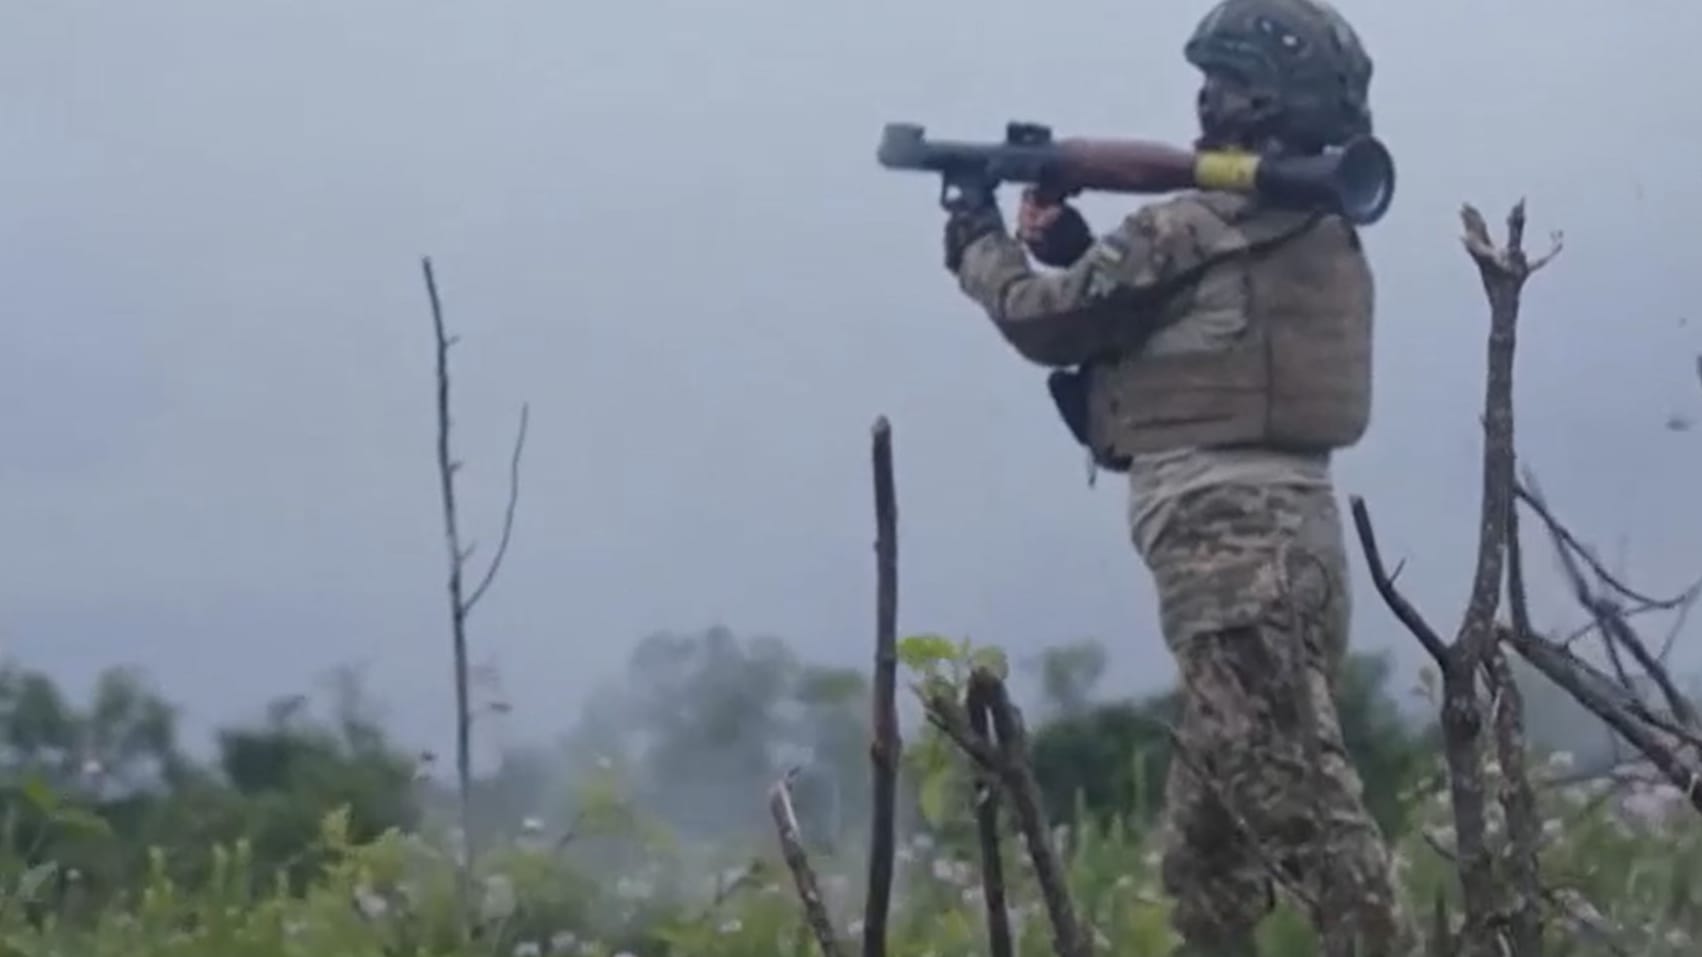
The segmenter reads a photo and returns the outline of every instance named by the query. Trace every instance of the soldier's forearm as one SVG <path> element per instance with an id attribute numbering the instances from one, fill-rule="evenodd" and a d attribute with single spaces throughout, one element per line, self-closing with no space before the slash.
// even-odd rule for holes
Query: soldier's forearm
<path id="1" fill-rule="evenodd" d="M 1077 365 L 1107 351 L 1115 342 L 1115 330 L 1121 309 L 1102 293 L 1090 263 L 1080 262 L 1064 272 L 1041 274 L 1032 267 L 1022 243 L 1005 233 L 983 236 L 967 248 L 958 275 L 961 290 L 980 305 L 1001 333 L 1022 356 L 1042 365 L 1060 367 Z"/>

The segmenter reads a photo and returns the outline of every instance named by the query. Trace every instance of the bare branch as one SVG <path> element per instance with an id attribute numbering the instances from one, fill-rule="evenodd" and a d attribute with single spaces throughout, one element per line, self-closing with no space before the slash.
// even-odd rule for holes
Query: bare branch
<path id="1" fill-rule="evenodd" d="M 1698 597 L 1702 595 L 1702 591 L 1694 586 L 1688 594 L 1687 599 L 1679 608 L 1657 655 L 1657 659 L 1664 667 L 1679 636 L 1685 627 Z M 1643 609 L 1633 609 L 1624 615 L 1628 619 L 1643 611 Z"/>
<path id="2" fill-rule="evenodd" d="M 1680 789 L 1695 809 L 1702 813 L 1702 769 L 1680 754 L 1667 735 L 1647 720 L 1647 712 L 1634 699 L 1630 699 L 1610 678 L 1557 644 L 1534 633 L 1511 632 L 1508 638 L 1522 657 L 1571 695 L 1576 701 L 1594 714 L 1649 759 L 1668 781 Z"/>
<path id="3" fill-rule="evenodd" d="M 843 957 L 843 953 L 801 838 L 799 826 L 792 801 L 790 785 L 798 770 L 794 768 L 771 787 L 769 802 L 771 815 L 775 823 L 785 862 L 793 876 L 796 889 L 803 906 L 806 921 L 825 957 Z"/>
<path id="4" fill-rule="evenodd" d="M 1090 957 L 1091 950 L 1076 913 L 1061 864 L 1046 823 L 1040 792 L 1028 758 L 1026 734 L 1019 711 L 1013 705 L 999 676 L 983 668 L 976 668 L 970 676 L 970 689 L 990 710 L 996 745 L 990 746 L 976 736 L 964 706 L 946 694 L 931 694 L 925 702 L 927 717 L 982 767 L 994 773 L 1011 801 L 1020 832 L 1023 836 L 1048 913 L 1057 957 Z"/>
<path id="5" fill-rule="evenodd" d="M 471 820 L 471 709 L 469 704 L 466 622 L 467 606 L 463 597 L 463 573 L 466 553 L 461 544 L 454 479 L 458 466 L 451 452 L 451 413 L 448 353 L 452 341 L 447 334 L 439 294 L 430 257 L 421 259 L 436 343 L 437 460 L 449 567 L 448 587 L 451 622 L 456 715 L 457 777 L 462 854 L 456 870 L 459 923 L 464 939 L 471 937 L 472 908 L 471 869 L 475 854 Z"/>
<path id="6" fill-rule="evenodd" d="M 982 865 L 982 882 L 991 957 L 1012 957 L 1014 951 L 1006 899 L 1006 890 L 999 834 L 999 783 L 995 774 L 986 768 L 978 767 L 975 784 L 975 810 Z M 983 690 L 973 686 L 966 695 L 966 706 L 972 732 L 984 744 L 992 747 L 991 708 Z"/>
<path id="7" fill-rule="evenodd" d="M 893 875 L 897 767 L 902 747 L 896 710 L 897 632 L 897 509 L 889 422 L 882 416 L 873 427 L 872 458 L 876 523 L 877 597 L 875 672 L 872 720 L 873 736 L 870 753 L 873 770 L 873 801 L 863 935 L 863 957 L 884 957 Z"/>
<path id="8" fill-rule="evenodd" d="M 463 940 L 472 937 L 472 868 L 477 858 L 472 823 L 471 729 L 475 718 L 471 701 L 466 622 L 471 610 L 491 585 L 502 563 L 512 537 L 519 490 L 520 461 L 526 435 L 529 408 L 522 406 L 520 424 L 510 463 L 510 489 L 500 543 L 483 578 L 468 596 L 463 576 L 476 543 L 462 543 L 455 479 L 463 464 L 452 453 L 451 379 L 447 354 L 458 338 L 448 334 L 431 258 L 422 256 L 421 267 L 427 291 L 436 346 L 436 457 L 449 568 L 447 585 L 450 609 L 456 720 L 456 776 L 458 796 L 458 820 L 463 847 L 456 873 L 456 887 Z"/>
<path id="9" fill-rule="evenodd" d="M 1441 720 L 1465 916 L 1458 940 L 1463 954 L 1486 957 L 1510 950 L 1512 957 L 1541 957 L 1541 933 L 1536 911 L 1535 834 L 1541 835 L 1524 766 L 1521 704 L 1498 650 L 1497 617 L 1504 589 L 1509 592 L 1513 616 L 1522 622 L 1529 619 L 1514 509 L 1514 366 L 1521 295 L 1527 278 L 1560 251 L 1558 234 L 1552 251 L 1533 264 L 1524 250 L 1525 210 L 1522 200 L 1508 213 L 1506 245 L 1497 247 L 1481 214 L 1469 204 L 1462 207 L 1463 243 L 1477 267 L 1490 309 L 1482 422 L 1485 434 L 1482 457 L 1479 531 L 1472 585 L 1464 616 L 1452 643 L 1445 643 L 1398 591 L 1383 568 L 1366 506 L 1357 496 L 1352 502 L 1355 524 L 1380 595 L 1440 666 L 1443 688 Z M 1507 780 L 1501 799 L 1520 841 L 1513 869 L 1515 881 L 1510 940 L 1504 940 L 1498 906 L 1503 899 L 1487 838 L 1483 734 L 1490 718 L 1479 695 L 1478 676 L 1487 667 L 1498 692 L 1492 707 L 1496 741 Z"/>
<path id="10" fill-rule="evenodd" d="M 1694 735 L 1702 733 L 1702 724 L 1695 707 L 1679 688 L 1661 661 L 1648 647 L 1613 599 L 1593 592 L 1578 565 L 1580 559 L 1591 566 L 1597 577 L 1621 594 L 1636 596 L 1635 592 L 1616 581 L 1589 556 L 1589 552 L 1549 509 L 1532 478 L 1528 476 L 1520 486 L 1520 496 L 1548 527 L 1563 568 L 1579 604 L 1591 614 L 1606 644 L 1613 666 L 1630 695 L 1637 697 L 1639 693 L 1619 658 L 1618 648 L 1627 651 L 1661 691 L 1673 718 L 1685 732 Z M 1670 602 L 1648 601 L 1652 608 L 1681 608 L 1694 599 L 1692 589 Z"/>
<path id="11" fill-rule="evenodd" d="M 1523 479 L 1515 483 L 1515 496 L 1537 515 L 1557 542 L 1557 551 L 1569 553 L 1581 560 L 1594 576 L 1611 590 L 1649 610 L 1672 610 L 1693 602 L 1698 591 L 1702 589 L 1702 580 L 1697 581 L 1680 593 L 1670 598 L 1656 598 L 1629 585 L 1619 576 L 1607 569 L 1604 563 L 1575 534 L 1556 518 L 1540 491 L 1533 476 L 1527 471 Z"/>
<path id="12" fill-rule="evenodd" d="M 1386 571 L 1366 504 L 1361 496 L 1350 496 L 1350 506 L 1357 534 L 1367 561 L 1374 585 L 1390 610 L 1410 631 L 1439 664 L 1445 664 L 1447 657 L 1447 646 L 1434 629 L 1397 589 L 1393 577 Z"/>
<path id="13" fill-rule="evenodd" d="M 1477 265 L 1491 310 L 1483 418 L 1485 433 L 1483 454 L 1479 541 L 1472 588 L 1457 642 L 1460 668 L 1469 674 L 1475 673 L 1489 651 L 1494 636 L 1493 625 L 1503 588 L 1505 559 L 1514 486 L 1514 438 L 1513 379 L 1517 324 L 1522 288 L 1531 272 L 1523 245 L 1525 211 L 1522 199 L 1508 214 L 1508 243 L 1497 249 L 1479 212 L 1468 204 L 1461 209 L 1465 246 Z"/>
<path id="14" fill-rule="evenodd" d="M 1646 759 L 1639 757 L 1619 757 L 1603 765 L 1554 775 L 1541 781 L 1540 786 L 1545 789 L 1561 789 L 1578 785 L 1605 782 L 1612 786 L 1621 787 L 1639 783 L 1653 783 L 1663 779 L 1658 772 L 1638 773 L 1649 767 Z"/>
<path id="15" fill-rule="evenodd" d="M 1497 755 L 1503 771 L 1500 799 L 1508 829 L 1508 877 L 1513 886 L 1509 922 L 1513 954 L 1536 955 L 1542 950 L 1542 907 L 1543 889 L 1540 876 L 1541 815 L 1525 764 L 1524 706 L 1521 692 L 1515 681 L 1503 650 L 1497 642 L 1486 663 L 1494 692 L 1493 709 Z"/>
<path id="16" fill-rule="evenodd" d="M 511 540 L 519 495 L 521 459 L 526 439 L 529 415 L 529 403 L 523 403 L 520 413 L 518 430 L 512 449 L 509 474 L 509 493 L 498 547 L 485 573 L 465 602 L 464 612 L 469 614 L 493 583 L 508 549 Z"/>
<path id="17" fill-rule="evenodd" d="M 1624 932 L 1610 925 L 1590 903 L 1578 892 L 1569 888 L 1557 888 L 1547 892 L 1546 898 L 1550 906 L 1566 920 L 1576 932 L 1605 948 L 1607 953 L 1617 957 L 1631 957 L 1633 951 L 1623 943 Z"/>

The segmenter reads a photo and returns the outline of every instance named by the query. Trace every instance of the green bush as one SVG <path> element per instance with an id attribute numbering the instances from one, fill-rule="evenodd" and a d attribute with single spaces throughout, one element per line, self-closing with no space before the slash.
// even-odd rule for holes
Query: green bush
<path id="1" fill-rule="evenodd" d="M 153 851 L 148 879 L 125 905 L 76 919 L 60 917 L 77 895 L 77 879 L 50 863 L 4 873 L 9 896 L 0 917 L 0 953 L 37 957 L 317 957 L 321 955 L 579 955 L 583 957 L 801 957 L 814 953 L 784 869 L 770 853 L 718 875 L 679 846 L 638 826 L 601 835 L 641 848 L 632 868 L 619 874 L 585 872 L 555 847 L 521 842 L 494 849 L 480 861 L 477 933 L 471 946 L 457 946 L 452 859 L 421 836 L 392 831 L 365 843 L 350 840 L 347 813 L 328 815 L 316 842 L 322 865 L 303 891 L 253 879 L 247 845 L 218 849 L 205 879 L 186 885 L 171 878 L 168 852 Z M 1605 952 L 1591 934 L 1615 927 L 1635 953 L 1663 957 L 1692 954 L 1701 929 L 1694 874 L 1702 873 L 1702 831 L 1671 789 L 1643 789 L 1619 801 L 1604 801 L 1598 788 L 1578 787 L 1547 795 L 1545 868 L 1550 884 L 1578 895 L 1556 922 L 1551 953 L 1564 957 Z M 1149 836 L 1114 822 L 1104 828 L 1087 821 L 1068 836 L 1068 868 L 1079 911 L 1101 945 L 1128 957 L 1162 957 L 1173 947 Z M 979 871 L 972 853 L 923 832 L 900 842 L 891 952 L 896 957 L 968 957 L 985 953 Z M 1416 827 L 1396 847 L 1414 912 L 1427 914 L 1437 894 L 1454 895 L 1447 859 L 1447 808 L 1436 794 L 1410 794 Z M 1025 954 L 1049 952 L 1049 929 L 1017 842 L 1006 842 L 1013 920 Z M 829 905 L 848 939 L 859 930 L 861 862 L 851 855 L 815 859 Z M 1284 907 L 1263 929 L 1270 955 L 1292 957 L 1314 953 L 1311 936 L 1295 912 Z"/>
<path id="2" fill-rule="evenodd" d="M 217 847 L 199 880 L 174 879 L 171 851 L 151 849 L 146 879 L 112 908 L 78 908 L 79 876 L 50 861 L 25 867 L 14 849 L 0 867 L 9 895 L 0 916 L 0 954 L 35 957 L 305 957 L 329 954 L 398 957 L 571 954 L 580 957 L 804 957 L 815 953 L 784 867 L 770 845 L 743 861 L 679 843 L 623 801 L 612 771 L 587 795 L 583 841 L 626 850 L 620 871 L 592 868 L 575 848 L 524 836 L 488 850 L 478 862 L 473 943 L 460 945 L 454 903 L 454 864 L 443 840 L 393 829 L 369 840 L 355 840 L 347 810 L 325 816 L 314 842 L 315 871 L 299 890 L 283 876 L 260 881 L 248 843 Z M 1702 829 L 1673 789 L 1641 788 L 1612 800 L 1599 785 L 1580 785 L 1544 793 L 1545 872 L 1560 901 L 1550 953 L 1563 957 L 1603 953 L 1598 934 L 1608 927 L 1635 953 L 1657 957 L 1693 954 L 1702 926 L 1694 875 L 1702 872 Z M 1090 817 L 1058 832 L 1078 910 L 1102 948 L 1121 957 L 1163 957 L 1174 948 L 1150 834 L 1120 819 L 1101 826 Z M 969 957 L 986 953 L 979 868 L 965 828 L 923 828 L 899 843 L 891 951 L 894 957 Z M 1439 894 L 1459 910 L 1447 853 L 1450 814 L 1442 794 L 1432 785 L 1402 795 L 1411 828 L 1396 843 L 1397 860 L 1414 913 L 1428 915 Z M 861 928 L 862 847 L 814 857 L 827 901 L 849 943 Z M 1003 854 L 1011 885 L 1012 920 L 1025 954 L 1049 953 L 1049 927 L 1019 842 L 1007 839 Z M 1262 929 L 1269 955 L 1299 957 L 1315 953 L 1312 935 L 1294 910 L 1283 906 Z M 50 825 L 101 840 L 101 826 L 37 793 Z M 934 736 L 923 732 L 914 744 L 925 754 Z"/>
<path id="3" fill-rule="evenodd" d="M 0 736 L 32 756 L 0 793 L 0 957 L 804 957 L 816 953 L 774 839 L 745 825 L 762 818 L 774 742 L 808 745 L 837 764 L 840 786 L 861 761 L 864 683 L 793 663 L 777 648 L 753 655 L 719 631 L 700 642 L 707 665 L 675 675 L 670 697 L 698 706 L 642 727 L 612 709 L 583 743 L 603 744 L 611 726 L 713 746 L 699 727 L 711 718 L 721 725 L 783 730 L 725 744 L 717 754 L 739 773 L 716 781 L 679 780 L 670 762 L 633 760 L 619 749 L 576 770 L 566 833 L 547 834 L 542 821 L 489 822 L 476 834 L 470 942 L 464 942 L 456 892 L 459 837 L 430 824 L 406 780 L 408 766 L 370 722 L 308 723 L 285 707 L 263 724 L 224 735 L 217 767 L 199 769 L 174 758 L 167 786 L 111 797 L 80 786 L 66 755 L 94 726 L 35 676 L 0 680 Z M 1033 728 L 1033 753 L 1079 913 L 1103 951 L 1120 957 L 1163 957 L 1174 948 L 1151 829 L 1164 752 L 1152 719 L 1162 719 L 1168 702 L 1092 704 L 1071 684 L 1067 708 Z M 1673 788 L 1608 789 L 1597 783 L 1542 788 L 1544 874 L 1552 896 L 1550 955 L 1616 953 L 1665 957 L 1694 954 L 1702 937 L 1702 824 Z M 926 723 L 906 730 L 890 950 L 893 957 L 975 957 L 986 953 L 983 900 L 965 759 Z M 1450 816 L 1433 738 L 1404 721 L 1383 692 L 1384 672 L 1374 659 L 1358 659 L 1340 693 L 1349 742 L 1388 834 L 1414 915 L 1428 918 L 1438 902 L 1460 911 L 1450 862 Z M 849 943 L 859 934 L 866 849 L 866 808 L 821 809 L 857 786 L 796 793 L 812 858 L 837 926 Z M 908 640 L 900 650 L 917 690 L 959 687 L 972 661 L 1003 671 L 1003 655 L 934 636 Z M 1012 917 L 1023 955 L 1050 953 L 1050 929 L 1021 842 L 1006 837 L 1004 855 Z M 1269 957 L 1316 953 L 1312 934 L 1293 906 L 1281 906 L 1262 929 Z M 666 827 L 659 815 L 729 795 L 749 804 L 723 809 L 732 831 Z M 532 806 L 547 759 L 523 769 L 521 784 L 506 792 L 502 780 L 480 782 L 491 803 L 510 810 Z M 130 709 L 148 718 L 153 752 L 172 756 L 158 707 Z M 1565 755 L 1536 759 L 1536 778 L 1564 771 Z"/>

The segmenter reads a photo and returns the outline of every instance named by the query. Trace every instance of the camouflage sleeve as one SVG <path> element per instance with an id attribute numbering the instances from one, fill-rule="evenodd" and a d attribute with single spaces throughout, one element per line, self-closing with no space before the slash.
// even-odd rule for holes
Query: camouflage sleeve
<path id="1" fill-rule="evenodd" d="M 1167 203 L 1144 206 L 1099 240 L 1068 269 L 1053 273 L 1035 272 L 1020 241 L 1002 231 L 982 237 L 966 248 L 958 277 L 961 290 L 983 308 L 1000 332 L 1025 358 L 1042 365 L 1058 367 L 1076 365 L 1111 350 L 1137 336 L 1167 284 L 1178 277 L 1172 248 L 1185 231 L 1176 228 L 1175 217 L 1167 214 Z"/>

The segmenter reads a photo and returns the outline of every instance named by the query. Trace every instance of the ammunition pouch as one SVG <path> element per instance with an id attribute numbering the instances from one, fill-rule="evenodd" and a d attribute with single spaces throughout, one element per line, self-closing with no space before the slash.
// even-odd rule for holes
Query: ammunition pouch
<path id="1" fill-rule="evenodd" d="M 1111 456 L 1095 448 L 1088 438 L 1088 395 L 1091 379 L 1091 368 L 1085 365 L 1070 369 L 1060 369 L 1049 373 L 1047 385 L 1057 411 L 1077 443 L 1089 451 L 1097 468 L 1116 473 L 1126 473 L 1130 466 L 1130 458 L 1123 456 Z"/>

